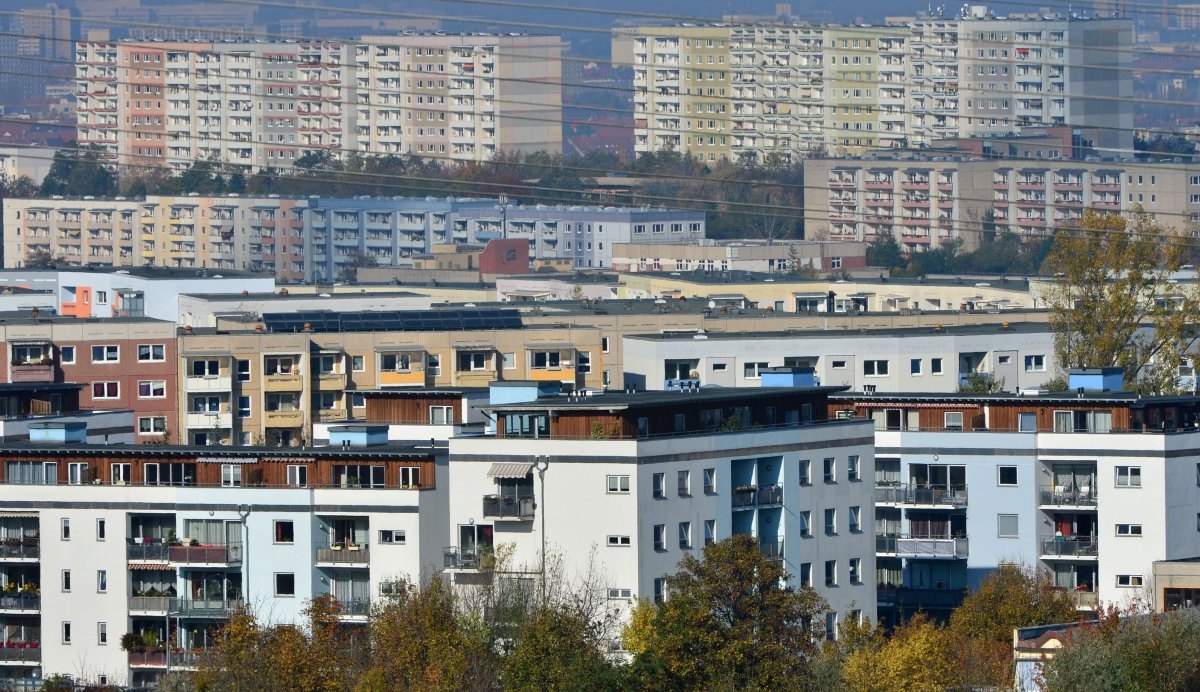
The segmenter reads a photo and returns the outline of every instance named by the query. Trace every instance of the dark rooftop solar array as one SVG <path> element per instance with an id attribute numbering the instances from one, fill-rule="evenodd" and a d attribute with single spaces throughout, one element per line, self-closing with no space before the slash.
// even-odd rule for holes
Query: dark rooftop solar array
<path id="1" fill-rule="evenodd" d="M 455 331 L 478 330 L 517 329 L 524 327 L 517 309 L 451 309 L 449 310 L 344 312 L 322 311 L 305 311 L 286 313 L 264 313 L 262 317 L 266 328 L 273 332 L 301 332 L 308 328 L 315 332 L 374 331 Z"/>

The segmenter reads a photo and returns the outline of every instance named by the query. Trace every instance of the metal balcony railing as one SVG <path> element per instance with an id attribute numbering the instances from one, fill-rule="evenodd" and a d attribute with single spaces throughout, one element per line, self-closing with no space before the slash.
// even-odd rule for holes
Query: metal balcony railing
<path id="1" fill-rule="evenodd" d="M 535 518 L 536 505 L 533 497 L 523 497 L 507 495 L 503 496 L 493 494 L 484 496 L 482 502 L 482 517 L 489 518 L 524 520 L 531 520 Z"/>
<path id="2" fill-rule="evenodd" d="M 966 485 L 929 487 L 910 484 L 890 486 L 876 486 L 875 491 L 875 503 L 933 506 L 941 506 L 958 508 L 967 506 L 968 500 L 967 489 Z"/>
<path id="3" fill-rule="evenodd" d="M 478 570 L 491 554 L 491 547 L 471 548 L 462 548 L 454 546 L 444 548 L 443 552 L 444 564 L 444 569 L 463 570 Z"/>
<path id="4" fill-rule="evenodd" d="M 5 539 L 0 545 L 0 559 L 38 559 L 40 556 L 40 546 L 38 538 L 28 538 L 20 539 L 13 538 Z"/>
<path id="5" fill-rule="evenodd" d="M 192 546 L 174 545 L 168 546 L 168 561 L 173 563 L 188 564 L 239 564 L 242 560 L 242 545 L 237 543 L 222 545 L 208 545 Z"/>
<path id="6" fill-rule="evenodd" d="M 33 594 L 0 594 L 0 611 L 35 611 L 40 610 L 40 596 Z"/>
<path id="7" fill-rule="evenodd" d="M 319 547 L 316 552 L 316 562 L 347 564 L 369 564 L 369 547 L 366 543 L 338 542 L 325 547 Z"/>
<path id="8" fill-rule="evenodd" d="M 1057 538 L 1045 539 L 1041 540 L 1042 550 L 1042 555 L 1047 556 L 1072 557 L 1096 557 L 1098 546 L 1095 538 L 1089 537 L 1073 538 Z"/>
<path id="9" fill-rule="evenodd" d="M 1094 489 L 1080 490 L 1068 490 L 1062 487 L 1050 488 L 1042 487 L 1040 491 L 1040 505 L 1067 506 L 1097 506 L 1097 495 Z"/>
<path id="10" fill-rule="evenodd" d="M 136 543 L 127 545 L 127 561 L 166 561 L 168 557 L 168 545 L 164 543 Z"/>

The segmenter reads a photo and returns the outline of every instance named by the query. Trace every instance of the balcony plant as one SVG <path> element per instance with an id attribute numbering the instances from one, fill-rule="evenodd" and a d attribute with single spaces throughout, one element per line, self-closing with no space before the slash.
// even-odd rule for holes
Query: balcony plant
<path id="1" fill-rule="evenodd" d="M 120 641 L 121 649 L 128 652 L 145 650 L 142 641 L 141 636 L 133 632 L 127 632 L 121 636 Z"/>
<path id="2" fill-rule="evenodd" d="M 180 542 L 176 532 L 174 529 L 170 529 L 167 534 L 166 541 L 170 546 L 178 546 L 182 544 Z"/>
<path id="3" fill-rule="evenodd" d="M 7 594 L 15 594 L 19 588 L 16 582 L 9 581 L 0 589 L 0 593 Z"/>

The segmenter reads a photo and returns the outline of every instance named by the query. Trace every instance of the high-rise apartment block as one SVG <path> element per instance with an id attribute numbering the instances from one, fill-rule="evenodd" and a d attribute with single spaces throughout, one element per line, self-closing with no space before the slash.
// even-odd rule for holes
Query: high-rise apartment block
<path id="1" fill-rule="evenodd" d="M 412 155 L 461 161 L 486 161 L 500 152 L 561 151 L 561 40 L 552 36 L 412 34 L 363 38 L 353 42 L 246 42 L 187 43 L 86 40 L 76 46 L 79 142 L 100 148 L 121 166 L 184 169 L 195 161 L 209 159 L 255 169 L 286 169 L 307 153 L 324 152 L 341 159 L 350 154 Z"/>
<path id="2" fill-rule="evenodd" d="M 791 162 L 821 149 L 837 155 L 860 154 L 881 147 L 928 146 L 935 138 L 1008 134 L 1029 126 L 1054 124 L 1099 128 L 1098 148 L 1128 151 L 1132 146 L 1131 21 L 1060 16 L 998 17 L 982 7 L 969 7 L 956 17 L 924 17 L 902 26 L 827 26 L 803 24 L 742 24 L 686 25 L 618 30 L 618 40 L 633 39 L 635 149 L 640 153 L 669 150 L 687 152 L 706 160 Z"/>

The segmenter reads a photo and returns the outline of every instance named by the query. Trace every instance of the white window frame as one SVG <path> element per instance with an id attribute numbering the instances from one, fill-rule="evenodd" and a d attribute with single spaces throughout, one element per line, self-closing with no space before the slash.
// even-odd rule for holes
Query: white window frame
<path id="1" fill-rule="evenodd" d="M 1138 488 L 1142 487 L 1141 466 L 1133 466 L 1121 465 L 1115 467 L 1115 487 L 1120 488 Z M 1124 482 L 1121 481 L 1124 477 Z"/>
<path id="2" fill-rule="evenodd" d="M 890 376 L 890 362 L 886 359 L 874 359 L 870 360 L 863 360 L 863 377 L 886 377 Z"/>
<path id="3" fill-rule="evenodd" d="M 1118 574 L 1115 578 L 1115 586 L 1118 588 L 1141 588 L 1144 584 L 1144 575 Z"/>
<path id="4" fill-rule="evenodd" d="M 1030 354 L 1025 356 L 1024 357 L 1024 372 L 1046 372 L 1045 355 L 1043 354 Z"/>
<path id="5" fill-rule="evenodd" d="M 607 547 L 631 547 L 631 537 L 627 535 L 608 535 L 606 541 Z"/>
<path id="6" fill-rule="evenodd" d="M 628 494 L 630 491 L 630 475 L 621 475 L 613 474 L 606 477 L 606 489 L 607 494 Z"/>
<path id="7" fill-rule="evenodd" d="M 91 347 L 92 359 L 92 364 L 110 364 L 119 362 L 120 358 L 120 349 L 119 345 L 106 345 L 98 344 Z M 101 358 L 97 360 L 97 349 L 100 349 L 99 353 Z"/>
<path id="8" fill-rule="evenodd" d="M 165 362 L 165 344 L 139 344 L 137 348 L 137 358 L 138 362 Z M 148 349 L 147 357 L 143 358 L 142 349 Z M 154 357 L 156 349 L 158 353 L 158 357 Z"/>
<path id="9" fill-rule="evenodd" d="M 1115 524 L 1115 535 L 1119 537 L 1139 537 L 1143 536 L 1143 528 L 1142 524 Z"/>

